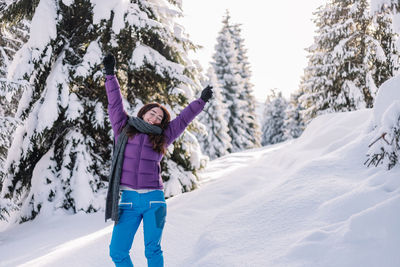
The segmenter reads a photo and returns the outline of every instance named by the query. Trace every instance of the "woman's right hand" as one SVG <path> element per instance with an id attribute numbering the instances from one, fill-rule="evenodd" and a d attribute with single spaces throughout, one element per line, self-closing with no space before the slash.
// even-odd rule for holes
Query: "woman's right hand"
<path id="1" fill-rule="evenodd" d="M 114 69 L 116 61 L 114 56 L 112 55 L 114 54 L 109 53 L 103 60 L 104 70 L 106 75 L 114 75 Z"/>

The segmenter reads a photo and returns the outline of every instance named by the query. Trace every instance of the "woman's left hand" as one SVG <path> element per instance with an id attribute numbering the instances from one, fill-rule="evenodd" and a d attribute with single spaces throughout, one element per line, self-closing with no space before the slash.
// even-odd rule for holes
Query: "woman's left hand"
<path id="1" fill-rule="evenodd" d="M 202 90 L 201 97 L 200 97 L 203 101 L 207 102 L 212 96 L 213 95 L 213 91 L 211 90 L 213 87 L 209 85 L 207 87 Z"/>

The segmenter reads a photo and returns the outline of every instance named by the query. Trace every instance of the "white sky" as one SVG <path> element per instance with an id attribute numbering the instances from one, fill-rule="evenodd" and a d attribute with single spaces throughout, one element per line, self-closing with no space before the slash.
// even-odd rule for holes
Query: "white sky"
<path id="1" fill-rule="evenodd" d="M 315 26 L 312 21 L 314 11 L 326 1 L 322 0 L 291 0 L 287 1 L 255 0 L 240 1 L 236 0 L 183 0 L 183 11 L 185 16 L 181 22 L 189 35 L 192 41 L 205 47 L 193 57 L 199 59 L 204 69 L 208 69 L 216 42 L 217 35 L 222 26 L 222 19 L 227 9 L 231 12 L 231 22 L 242 24 L 242 36 L 245 41 L 252 72 L 252 80 L 255 96 L 258 101 L 264 102 L 271 88 L 276 88 L 282 91 L 285 96 L 289 96 L 291 92 L 297 89 L 307 61 L 305 48 L 309 47 L 313 42 Z"/>

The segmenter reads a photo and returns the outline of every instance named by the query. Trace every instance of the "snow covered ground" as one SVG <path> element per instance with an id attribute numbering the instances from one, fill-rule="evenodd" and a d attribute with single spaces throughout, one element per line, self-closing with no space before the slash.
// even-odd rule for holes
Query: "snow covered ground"
<path id="1" fill-rule="evenodd" d="M 229 155 L 211 162 L 203 174 L 201 189 L 169 199 L 167 221 L 163 238 L 163 247 L 166 266 L 230 266 L 297 266 L 346 267 L 363 266 L 400 267 L 400 168 L 396 167 L 389 172 L 381 168 L 367 168 L 363 165 L 371 138 L 371 127 L 372 109 L 353 112 L 324 115 L 314 120 L 299 139 L 275 145 Z M 113 266 L 108 254 L 108 246 L 113 223 L 104 223 L 104 213 L 68 215 L 59 212 L 50 217 L 41 217 L 31 222 L 6 228 L 3 223 L 0 235 L 0 266 Z M 146 266 L 144 252 L 142 229 L 138 229 L 131 255 L 136 266 Z"/>

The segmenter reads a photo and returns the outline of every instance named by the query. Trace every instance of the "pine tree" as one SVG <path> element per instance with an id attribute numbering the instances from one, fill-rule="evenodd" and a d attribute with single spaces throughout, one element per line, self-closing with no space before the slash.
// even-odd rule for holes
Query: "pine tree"
<path id="1" fill-rule="evenodd" d="M 392 20 L 393 20 L 391 12 L 389 9 L 385 9 L 380 12 L 374 14 L 372 18 L 372 25 L 374 29 L 372 35 L 374 39 L 380 44 L 375 52 L 375 54 L 378 60 L 373 61 L 375 64 L 373 70 L 371 79 L 375 82 L 376 87 L 379 88 L 385 81 L 394 76 L 397 72 L 399 68 L 399 52 L 396 43 L 398 39 L 398 34 L 396 34 L 393 28 Z"/>
<path id="2" fill-rule="evenodd" d="M 15 114 L 21 94 L 21 91 L 25 84 L 9 82 L 6 78 L 7 74 L 7 68 L 11 63 L 13 58 L 17 51 L 21 48 L 22 44 L 26 42 L 28 38 L 28 30 L 29 26 L 27 21 L 22 21 L 15 25 L 11 25 L 8 27 L 0 27 L 0 116 L 12 116 Z"/>
<path id="3" fill-rule="evenodd" d="M 0 191 L 1 191 L 4 178 L 5 180 L 4 164 L 7 156 L 8 150 L 11 144 L 11 139 L 17 126 L 19 124 L 19 120 L 13 118 L 14 115 L 17 109 L 18 103 L 21 96 L 21 92 L 24 86 L 24 84 L 8 82 L 6 78 L 7 74 L 7 67 L 11 62 L 15 54 L 26 40 L 28 35 L 27 31 L 28 27 L 26 21 L 22 21 L 21 23 L 5 28 L 0 27 Z M 4 1 L 0 5 L 6 5 Z"/>
<path id="4" fill-rule="evenodd" d="M 296 138 L 300 136 L 304 130 L 305 126 L 301 113 L 302 113 L 302 107 L 298 99 L 302 96 L 303 92 L 299 91 L 298 91 L 290 95 L 290 101 L 288 104 L 285 114 L 284 127 L 283 125 L 284 131 L 284 139 L 291 139 Z"/>
<path id="5" fill-rule="evenodd" d="M 276 90 L 272 90 L 271 95 L 268 96 L 265 104 L 264 117 L 262 131 L 262 146 L 268 145 L 275 144 L 286 140 L 284 133 L 284 127 L 285 113 L 287 106 L 287 102 L 283 96 L 281 92 L 277 92 Z"/>
<path id="6" fill-rule="evenodd" d="M 246 130 L 246 135 L 245 137 L 248 141 L 246 147 L 246 149 L 260 146 L 261 133 L 259 124 L 256 115 L 256 102 L 253 93 L 253 86 L 250 80 L 251 76 L 250 65 L 247 55 L 247 50 L 244 44 L 244 40 L 241 36 L 241 29 L 239 24 L 234 24 L 231 28 L 230 32 L 235 45 L 235 49 L 237 52 L 237 57 L 238 73 L 241 78 L 241 91 L 238 98 L 247 104 L 242 107 L 242 116 L 241 120 Z"/>
<path id="7" fill-rule="evenodd" d="M 234 41 L 232 38 L 232 26 L 230 22 L 230 16 L 228 12 L 227 13 L 223 20 L 223 26 L 217 38 L 217 43 L 213 57 L 213 63 L 212 63 L 222 95 L 223 100 L 227 107 L 225 118 L 227 120 L 229 129 L 228 133 L 232 141 L 232 149 L 228 152 L 236 152 L 254 146 L 248 138 L 247 127 L 242 120 L 244 116 L 243 113 L 245 111 L 247 104 L 243 99 L 242 86 L 242 79 L 239 74 L 239 68 L 237 60 L 238 56 Z"/>
<path id="8" fill-rule="evenodd" d="M 228 133 L 228 127 L 227 122 L 224 117 L 227 111 L 226 107 L 222 100 L 221 90 L 219 87 L 213 68 L 209 68 L 207 74 L 208 80 L 208 84 L 212 86 L 214 91 L 213 98 L 209 99 L 209 104 L 199 116 L 200 122 L 204 124 L 206 132 L 206 136 L 199 138 L 205 153 L 212 159 L 214 159 L 222 156 L 228 154 L 228 151 L 232 148 L 231 143 L 231 139 Z"/>
<path id="9" fill-rule="evenodd" d="M 188 39 L 182 28 L 174 22 L 174 17 L 181 15 L 179 2 L 150 2 L 144 0 L 103 6 L 82 0 L 72 1 L 52 0 L 32 1 L 20 0 L 6 6 L 0 15 L 2 25 L 14 24 L 23 19 L 31 21 L 30 38 L 18 52 L 9 68 L 9 76 L 15 81 L 25 81 L 28 85 L 24 91 L 15 116 L 22 121 L 22 126 L 18 127 L 5 164 L 6 176 L 0 196 L 3 200 L 0 204 L 1 213 L 18 210 L 15 219 L 21 222 L 34 218 L 40 212 L 61 208 L 73 212 L 94 212 L 104 207 L 104 195 L 107 181 L 112 142 L 111 129 L 106 112 L 107 102 L 101 65 L 101 60 L 108 51 L 117 56 L 119 78 L 123 95 L 131 105 L 125 105 L 128 112 L 149 101 L 157 101 L 167 106 L 174 116 L 185 106 L 193 95 L 193 89 L 200 85 L 196 77 L 197 73 L 187 55 L 187 51 L 196 48 Z M 170 148 L 162 166 L 162 175 L 166 183 L 166 192 L 175 192 L 189 190 L 196 186 L 196 170 L 200 167 L 201 152 L 197 142 L 189 130 Z M 174 174 L 176 188 L 171 189 L 170 177 Z"/>
<path id="10" fill-rule="evenodd" d="M 308 67 L 306 68 L 301 88 L 305 93 L 302 104 L 305 108 L 304 114 L 306 122 L 320 114 L 331 112 L 348 111 L 372 107 L 377 88 L 382 82 L 393 76 L 393 72 L 385 70 L 393 70 L 391 66 L 384 67 L 384 71 L 377 70 L 378 66 L 391 65 L 392 56 L 397 52 L 390 50 L 390 55 L 383 53 L 389 53 L 388 49 L 382 49 L 381 40 L 391 41 L 394 39 L 378 37 L 382 40 L 375 39 L 379 36 L 373 34 L 377 31 L 373 24 L 373 18 L 369 13 L 369 2 L 365 0 L 331 0 L 317 10 L 315 22 L 318 28 L 314 43 L 308 50 L 310 54 Z M 390 36 L 390 33 L 384 33 L 385 36 Z M 384 46 L 392 47 L 392 43 Z"/>

